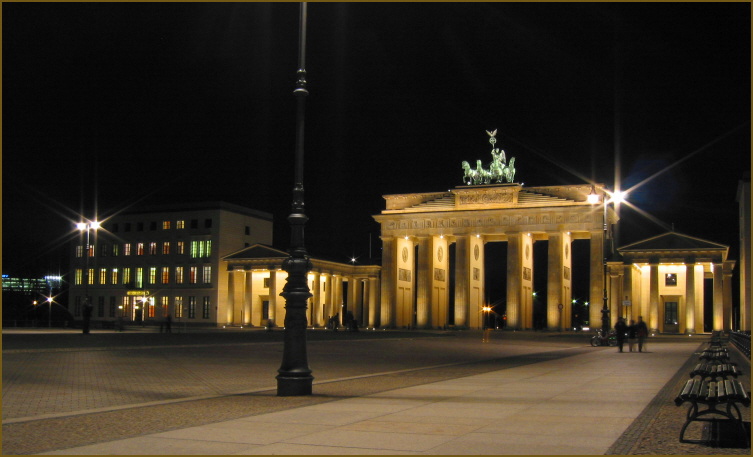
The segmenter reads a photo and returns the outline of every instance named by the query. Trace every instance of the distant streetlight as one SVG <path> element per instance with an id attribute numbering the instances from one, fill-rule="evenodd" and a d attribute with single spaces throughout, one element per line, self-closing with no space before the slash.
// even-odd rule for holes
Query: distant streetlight
<path id="1" fill-rule="evenodd" d="M 597 194 L 593 187 L 591 192 L 587 197 L 587 201 L 593 205 L 598 204 L 601 200 L 603 211 L 603 234 L 602 238 L 603 264 L 603 294 L 602 321 L 602 335 L 606 336 L 611 326 L 610 322 L 607 289 L 607 252 L 606 247 L 608 236 L 608 226 L 607 211 L 609 203 L 617 204 L 623 202 L 627 194 L 620 191 L 610 192 L 602 188 L 602 195 Z M 610 253 L 613 253 L 614 247 L 612 242 Z"/>
<path id="2" fill-rule="evenodd" d="M 51 328 L 51 319 L 53 300 L 52 295 L 50 295 L 47 299 L 47 300 L 49 307 L 48 324 L 48 328 Z"/>
<path id="3" fill-rule="evenodd" d="M 92 253 L 90 241 L 90 234 L 91 230 L 96 230 L 100 228 L 100 222 L 96 221 L 84 222 L 80 222 L 76 224 L 79 231 L 86 231 L 85 262 L 85 268 L 83 277 L 84 281 L 84 292 L 83 315 L 84 320 L 83 325 L 83 333 L 88 335 L 93 305 L 90 304 L 88 293 L 88 285 L 90 280 L 89 276 L 89 258 Z"/>

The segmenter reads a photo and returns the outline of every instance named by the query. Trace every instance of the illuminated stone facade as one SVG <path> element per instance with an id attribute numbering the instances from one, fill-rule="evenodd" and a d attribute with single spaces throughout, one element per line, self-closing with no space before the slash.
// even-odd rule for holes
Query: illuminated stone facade
<path id="1" fill-rule="evenodd" d="M 228 298 L 225 316 L 220 317 L 226 325 L 267 326 L 272 321 L 281 327 L 285 316 L 285 300 L 280 296 L 287 279 L 287 272 L 282 269 L 283 262 L 289 257 L 288 253 L 263 245 L 253 245 L 222 258 L 228 270 L 227 282 Z M 308 274 L 309 288 L 312 294 L 307 307 L 307 320 L 310 327 L 324 327 L 333 315 L 341 326 L 344 322 L 349 312 L 360 327 L 373 327 L 377 316 L 380 266 L 374 265 L 357 265 L 314 258 L 310 258 L 313 268 Z"/>
<path id="2" fill-rule="evenodd" d="M 484 244 L 490 242 L 507 242 L 507 325 L 512 328 L 533 329 L 533 244 L 540 240 L 549 240 L 546 317 L 546 326 L 552 330 L 571 323 L 570 306 L 559 309 L 559 304 L 569 304 L 572 297 L 572 275 L 571 242 L 576 239 L 591 239 L 590 303 L 602 303 L 604 278 L 604 213 L 610 228 L 618 219 L 610 206 L 605 214 L 603 206 L 590 204 L 586 197 L 595 190 L 592 185 L 553 186 L 524 188 L 520 183 L 458 187 L 447 192 L 385 195 L 386 209 L 373 218 L 380 224 L 383 249 L 380 325 L 384 327 L 436 328 L 451 325 L 463 328 L 481 328 L 484 302 Z M 601 322 L 601 306 L 591 306 L 590 322 Z M 455 265 L 449 265 L 449 246 L 455 244 Z M 450 300 L 450 279 L 454 276 L 454 300 Z M 610 309 L 616 309 L 616 300 L 611 300 Z M 454 302 L 453 313 L 449 312 L 450 302 Z"/>
<path id="3" fill-rule="evenodd" d="M 615 296 L 623 297 L 618 306 L 618 315 L 635 320 L 640 314 L 651 329 L 664 333 L 698 333 L 715 330 L 731 330 L 733 321 L 732 308 L 732 273 L 736 262 L 727 259 L 729 247 L 675 232 L 670 232 L 618 248 L 624 262 L 609 263 L 610 287 Z M 711 306 L 710 321 L 704 319 L 705 306 Z M 711 291 L 711 303 L 705 303 L 706 289 Z"/>

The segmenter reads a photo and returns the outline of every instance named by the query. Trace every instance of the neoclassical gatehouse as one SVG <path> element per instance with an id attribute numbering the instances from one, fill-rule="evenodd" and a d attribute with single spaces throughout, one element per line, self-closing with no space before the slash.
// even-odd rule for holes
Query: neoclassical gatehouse
<path id="1" fill-rule="evenodd" d="M 617 303 L 619 315 L 632 320 L 641 314 L 651 329 L 666 333 L 698 333 L 714 330 L 731 330 L 733 321 L 732 308 L 732 275 L 736 261 L 727 259 L 730 247 L 672 231 L 618 248 L 618 252 L 622 255 L 623 262 L 609 262 L 611 294 L 624 298 Z M 711 295 L 709 304 L 704 298 Z"/>
<path id="2" fill-rule="evenodd" d="M 289 253 L 261 244 L 255 244 L 223 257 L 228 273 L 226 315 L 221 317 L 220 321 L 233 325 L 267 326 L 271 321 L 280 326 L 284 323 L 285 301 L 280 295 L 287 280 L 287 272 L 283 270 L 283 262 L 289 257 Z M 312 295 L 307 305 L 307 320 L 310 326 L 323 328 L 331 317 L 336 316 L 341 325 L 344 321 L 344 317 L 349 314 L 362 326 L 369 324 L 373 327 L 378 308 L 377 294 L 379 289 L 380 269 L 379 265 L 358 265 L 311 257 L 312 269 L 308 274 L 309 286 Z"/>

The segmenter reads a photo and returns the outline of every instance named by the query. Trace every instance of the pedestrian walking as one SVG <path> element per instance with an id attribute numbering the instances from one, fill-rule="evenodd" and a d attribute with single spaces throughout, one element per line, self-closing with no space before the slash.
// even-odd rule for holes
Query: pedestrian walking
<path id="1" fill-rule="evenodd" d="M 629 325 L 627 329 L 628 341 L 629 351 L 633 353 L 633 348 L 637 341 L 637 326 L 634 320 L 631 320 Z"/>
<path id="2" fill-rule="evenodd" d="M 624 341 L 627 333 L 627 326 L 623 318 L 619 317 L 614 327 L 617 343 L 619 350 L 619 352 L 623 352 Z"/>
<path id="3" fill-rule="evenodd" d="M 648 331 L 647 326 L 643 320 L 642 316 L 638 316 L 638 321 L 636 325 L 638 342 L 638 351 L 642 353 L 645 346 L 645 341 L 648 336 Z"/>

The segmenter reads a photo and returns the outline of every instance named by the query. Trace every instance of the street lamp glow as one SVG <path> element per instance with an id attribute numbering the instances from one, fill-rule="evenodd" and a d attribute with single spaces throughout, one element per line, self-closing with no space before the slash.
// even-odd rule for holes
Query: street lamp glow
<path id="1" fill-rule="evenodd" d="M 611 198 L 610 200 L 615 203 L 621 203 L 625 201 L 625 198 L 627 194 L 626 192 L 619 191 L 615 191 L 615 192 L 611 194 Z"/>

